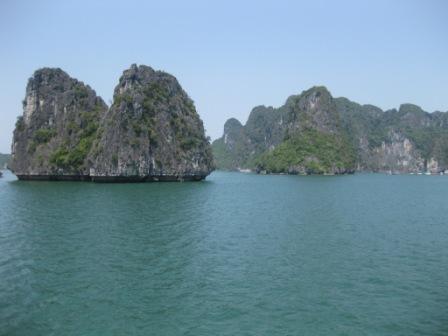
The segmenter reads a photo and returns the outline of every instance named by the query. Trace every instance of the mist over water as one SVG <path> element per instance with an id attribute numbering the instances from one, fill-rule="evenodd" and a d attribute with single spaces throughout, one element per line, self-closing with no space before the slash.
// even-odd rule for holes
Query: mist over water
<path id="1" fill-rule="evenodd" d="M 250 174 L 215 172 L 204 182 L 188 183 L 104 184 L 65 182 L 19 182 L 8 172 L 0 180 L 0 335 L 437 335 L 448 335 L 448 176 L 393 176 L 370 174 L 343 176 L 262 176 Z"/>

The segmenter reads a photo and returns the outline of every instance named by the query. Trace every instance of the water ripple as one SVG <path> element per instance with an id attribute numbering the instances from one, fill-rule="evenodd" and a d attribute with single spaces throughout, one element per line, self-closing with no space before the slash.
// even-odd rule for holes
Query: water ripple
<path id="1" fill-rule="evenodd" d="M 330 177 L 264 176 L 218 172 L 202 183 L 118 184 L 18 182 L 8 173 L 0 182 L 0 335 L 149 335 L 448 335 L 448 246 L 447 203 L 448 177 L 430 177 L 369 175 Z"/>

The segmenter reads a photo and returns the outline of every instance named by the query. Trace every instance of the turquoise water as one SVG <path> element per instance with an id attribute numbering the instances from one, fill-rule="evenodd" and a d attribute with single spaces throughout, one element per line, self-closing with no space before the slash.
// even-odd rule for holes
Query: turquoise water
<path id="1" fill-rule="evenodd" d="M 448 176 L 409 176 L 363 175 L 329 177 L 269 176 L 215 172 L 204 183 L 102 184 L 67 182 L 18 182 L 9 173 L 0 179 L 0 335 L 441 335 L 448 335 Z"/>

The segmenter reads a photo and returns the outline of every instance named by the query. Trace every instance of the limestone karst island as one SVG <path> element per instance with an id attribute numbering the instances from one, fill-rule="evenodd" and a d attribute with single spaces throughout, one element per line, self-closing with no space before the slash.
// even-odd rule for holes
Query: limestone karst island
<path id="1" fill-rule="evenodd" d="M 374 105 L 361 105 L 344 98 L 334 98 L 325 87 L 314 87 L 297 95 L 290 96 L 284 105 L 278 108 L 259 106 L 253 108 L 245 125 L 233 118 L 228 120 L 224 126 L 224 135 L 213 142 L 213 150 L 218 169 L 251 170 L 272 173 L 305 174 L 337 174 L 352 173 L 356 171 L 398 173 L 420 173 L 439 174 L 448 169 L 448 113 L 444 112 L 427 113 L 418 106 L 410 104 L 402 104 L 398 110 L 394 109 L 384 111 Z"/>
<path id="2" fill-rule="evenodd" d="M 253 109 L 245 126 L 235 119 L 230 119 L 225 123 L 223 137 L 214 141 L 211 147 L 205 134 L 203 124 L 192 101 L 173 76 L 144 65 L 132 65 L 121 77 L 115 89 L 113 101 L 110 107 L 87 85 L 71 77 L 61 69 L 44 68 L 36 71 L 28 83 L 23 104 L 23 116 L 18 118 L 13 136 L 11 170 L 22 180 L 75 180 L 105 182 L 130 182 L 202 180 L 214 169 L 253 171 L 258 173 L 315 174 L 346 174 L 358 171 L 395 173 L 434 174 L 444 173 L 448 168 L 448 114 L 441 112 L 427 113 L 416 105 L 402 104 L 399 109 L 384 111 L 372 105 L 361 105 L 344 98 L 334 98 L 325 87 L 314 87 L 297 95 L 290 96 L 280 108 L 258 106 Z"/>
<path id="3" fill-rule="evenodd" d="M 23 104 L 24 113 L 17 121 L 13 139 L 11 169 L 20 180 L 74 180 L 108 182 L 170 181 L 183 180 L 203 180 L 213 169 L 213 161 L 209 141 L 205 136 L 203 124 L 196 111 L 192 101 L 173 76 L 143 65 L 132 65 L 129 69 L 124 71 L 114 92 L 113 102 L 110 107 L 87 85 L 71 77 L 61 69 L 45 68 L 36 71 L 28 83 Z"/>

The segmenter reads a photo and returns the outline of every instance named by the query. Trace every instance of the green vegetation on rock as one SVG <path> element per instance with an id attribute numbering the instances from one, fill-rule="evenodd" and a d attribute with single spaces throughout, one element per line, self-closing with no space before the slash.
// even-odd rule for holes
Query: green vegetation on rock
<path id="1" fill-rule="evenodd" d="M 17 119 L 15 126 L 17 130 L 21 132 L 25 129 L 25 125 L 24 121 L 23 116 L 19 116 Z"/>
<path id="2" fill-rule="evenodd" d="M 71 77 L 61 69 L 55 68 L 44 68 L 36 71 L 28 82 L 24 104 L 26 111 L 23 116 L 18 118 L 14 132 L 13 147 L 14 158 L 11 163 L 12 170 L 18 175 L 31 175 L 46 176 L 57 175 L 84 176 L 88 174 L 89 170 L 87 159 L 95 139 L 100 135 L 99 122 L 107 110 L 107 106 L 95 93 L 90 87 Z M 26 101 L 40 101 L 39 105 L 26 106 Z M 24 116 L 27 115 L 26 122 Z"/>
<path id="3" fill-rule="evenodd" d="M 101 147 L 101 151 L 93 150 L 89 158 L 93 165 L 95 173 L 102 176 L 109 174 L 123 178 L 127 176 L 133 176 L 138 179 L 142 176 L 169 176 L 176 179 L 185 176 L 206 176 L 212 169 L 212 156 L 209 143 L 204 133 L 202 122 L 197 114 L 193 103 L 174 77 L 162 71 L 155 71 L 149 67 L 133 65 L 124 72 L 115 90 L 114 101 L 107 115 L 100 127 L 103 132 L 93 146 Z"/>
<path id="4" fill-rule="evenodd" d="M 56 130 L 53 128 L 41 128 L 34 133 L 34 139 L 38 144 L 42 144 L 46 143 L 52 138 L 56 135 Z"/>
<path id="5" fill-rule="evenodd" d="M 180 180 L 184 179 L 201 180 L 213 170 L 213 162 L 209 140 L 205 135 L 202 122 L 196 111 L 193 103 L 174 76 L 161 71 L 156 71 L 147 66 L 133 64 L 130 68 L 124 71 L 115 90 L 114 100 L 109 109 L 103 101 L 90 87 L 71 77 L 61 69 L 45 68 L 37 70 L 29 80 L 23 105 L 24 115 L 17 120 L 13 141 L 12 151 L 14 155 L 11 166 L 14 173 L 20 178 L 84 180 L 94 179 L 127 181 L 166 180 Z"/>
<path id="6" fill-rule="evenodd" d="M 261 169 L 274 172 L 296 172 L 291 167 L 300 167 L 299 171 L 309 171 L 315 173 L 340 173 L 343 166 L 349 172 L 355 167 L 358 171 L 419 172 L 425 171 L 438 172 L 448 169 L 448 113 L 439 112 L 427 113 L 417 106 L 410 104 L 402 104 L 399 109 L 384 111 L 372 105 L 361 105 L 344 98 L 335 98 L 323 87 L 314 87 L 298 95 L 290 96 L 282 107 L 276 108 L 261 106 L 255 107 L 250 114 L 247 123 L 243 127 L 236 119 L 229 119 L 225 124 L 223 137 L 214 141 L 212 146 L 217 167 L 221 169 L 236 169 L 240 168 Z M 309 138 L 308 130 L 319 132 L 312 135 L 317 139 Z M 328 139 L 334 146 L 325 143 Z"/>
<path id="7" fill-rule="evenodd" d="M 346 139 L 337 135 L 325 133 L 310 129 L 301 132 L 284 141 L 273 150 L 262 155 L 257 161 L 257 169 L 264 170 L 269 173 L 324 174 L 343 173 L 355 171 L 355 155 L 353 150 Z"/>
<path id="8" fill-rule="evenodd" d="M 220 169 L 227 169 L 229 170 L 234 169 L 237 167 L 234 162 L 233 153 L 228 150 L 227 149 L 225 145 L 224 141 L 221 137 L 221 139 L 218 139 L 213 142 L 213 154 L 215 162 L 216 163 L 218 163 Z"/>
<path id="9" fill-rule="evenodd" d="M 92 111 L 84 111 L 79 114 L 79 119 L 78 124 L 74 121 L 69 122 L 69 130 L 75 142 L 68 140 L 61 144 L 53 153 L 50 157 L 50 163 L 57 167 L 69 170 L 78 171 L 82 168 L 96 138 L 99 125 L 98 121 L 101 113 L 101 106 L 96 106 Z"/>

